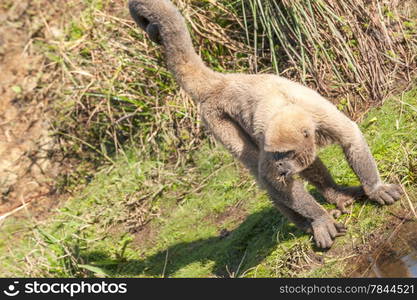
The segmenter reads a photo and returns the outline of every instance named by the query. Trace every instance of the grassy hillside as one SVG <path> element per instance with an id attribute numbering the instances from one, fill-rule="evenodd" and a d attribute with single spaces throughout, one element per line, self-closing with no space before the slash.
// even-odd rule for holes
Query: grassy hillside
<path id="1" fill-rule="evenodd" d="M 406 197 L 393 207 L 385 208 L 368 202 L 355 204 L 351 213 L 341 218 L 349 227 L 347 236 L 338 239 L 332 251 L 324 252 L 314 248 L 311 237 L 294 228 L 272 206 L 265 195 L 243 169 L 220 147 L 206 143 L 190 154 L 192 160 L 181 166 L 156 160 L 143 159 L 135 149 L 124 155 L 119 155 L 111 166 L 103 168 L 83 190 L 79 192 L 52 216 L 41 222 L 9 218 L 1 227 L 2 239 L 0 246 L 1 276 L 110 276 L 200 277 L 229 276 L 257 277 L 264 276 L 340 276 L 344 274 L 344 267 L 349 258 L 356 255 L 354 247 L 366 242 L 369 234 L 383 224 L 392 211 L 410 211 Z M 383 177 L 394 183 L 399 178 L 406 186 L 409 197 L 415 203 L 417 139 L 415 133 L 417 122 L 417 89 L 388 100 L 382 108 L 372 110 L 361 124 Z M 330 148 L 320 154 L 339 183 L 354 184 L 356 179 L 348 167 L 339 148 Z"/>
<path id="2" fill-rule="evenodd" d="M 111 276 L 120 277 L 219 277 L 342 276 L 346 274 L 345 265 L 358 254 L 357 247 L 367 242 L 370 233 L 384 226 L 393 213 L 405 215 L 411 210 L 407 197 L 393 207 L 381 208 L 369 202 L 355 204 L 351 213 L 340 218 L 349 226 L 348 235 L 339 239 L 331 251 L 323 252 L 313 246 L 312 238 L 298 230 L 277 212 L 246 171 L 204 131 L 199 122 L 196 105 L 181 91 L 165 68 L 159 48 L 144 37 L 128 16 L 125 1 L 97 0 L 34 0 L 17 10 L 15 1 L 5 0 L 0 8 L 12 12 L 19 11 L 19 17 L 6 17 L 9 25 L 27 29 L 26 51 L 39 59 L 38 72 L 30 92 L 22 85 L 16 98 L 22 103 L 47 100 L 50 134 L 56 142 L 56 151 L 62 165 L 60 175 L 52 180 L 55 197 L 61 197 L 55 209 L 45 214 L 38 213 L 40 202 L 35 201 L 17 214 L 0 219 L 0 277 L 32 276 L 73 277 Z M 334 75 L 319 80 L 301 57 L 288 57 L 277 46 L 276 33 L 268 31 L 266 12 L 259 20 L 258 1 L 210 1 L 176 0 L 190 27 L 196 49 L 211 68 L 224 72 L 281 72 L 284 76 L 301 79 L 313 86 L 323 84 L 338 107 L 357 120 L 374 102 L 365 102 L 367 92 L 343 77 L 346 87 L 341 90 L 346 94 L 353 89 L 365 98 L 336 98 L 333 92 Z M 391 182 L 399 181 L 406 186 L 410 201 L 415 201 L 417 138 L 415 132 L 417 121 L 417 92 L 415 88 L 405 93 L 388 99 L 382 107 L 371 109 L 361 123 L 384 178 Z M 338 148 L 329 148 L 320 154 L 339 183 L 352 184 L 358 183 Z M 400 45 L 403 52 L 416 45 L 416 27 L 412 22 L 405 24 L 407 37 Z M 399 73 L 409 69 L 415 62 L 391 58 L 384 62 L 391 67 L 400 64 Z M 355 43 L 350 43 L 349 52 L 338 52 L 337 64 L 341 67 L 347 65 L 343 58 L 358 54 Z M 325 50 L 340 33 L 337 29 L 334 34 L 326 33 Z M 403 83 L 412 83 L 412 71 L 397 76 Z M 296 51 L 309 48 L 309 44 L 289 44 Z M 342 74 L 354 75 L 349 68 L 334 70 Z M 387 81 L 383 94 L 393 90 L 392 82 Z M 289 43 L 293 38 L 294 32 L 283 38 Z M 349 21 L 337 18 L 337 27 Z M 332 67 L 336 61 L 332 55 L 329 59 Z M 277 63 L 277 55 L 281 55 L 283 62 Z M 316 191 L 310 191 L 321 201 Z"/>

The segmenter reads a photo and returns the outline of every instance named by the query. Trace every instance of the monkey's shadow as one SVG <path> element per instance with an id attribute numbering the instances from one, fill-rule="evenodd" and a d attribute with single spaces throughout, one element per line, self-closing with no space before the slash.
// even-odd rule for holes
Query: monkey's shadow
<path id="1" fill-rule="evenodd" d="M 273 206 L 259 211 L 248 216 L 238 227 L 231 231 L 224 231 L 218 236 L 175 244 L 165 249 L 143 259 L 128 259 L 120 258 L 116 260 L 111 258 L 105 252 L 85 252 L 80 256 L 84 261 L 101 268 L 113 276 L 164 276 L 168 277 L 179 271 L 176 275 L 186 277 L 190 274 L 195 274 L 190 268 L 194 270 L 196 263 L 199 270 L 203 269 L 202 277 L 207 273 L 212 273 L 216 276 L 221 277 L 237 276 L 261 263 L 275 248 L 279 243 L 306 235 L 285 219 Z"/>

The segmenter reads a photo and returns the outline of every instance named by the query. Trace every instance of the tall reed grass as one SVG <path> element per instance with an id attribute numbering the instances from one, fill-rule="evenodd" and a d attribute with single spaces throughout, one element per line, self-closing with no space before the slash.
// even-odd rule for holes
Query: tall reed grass
<path id="1" fill-rule="evenodd" d="M 268 56 L 276 73 L 283 73 L 315 87 L 326 96 L 341 100 L 340 104 L 352 112 L 364 106 L 369 106 L 380 102 L 400 84 L 404 85 L 411 81 L 416 65 L 417 41 L 417 26 L 410 13 L 403 9 L 404 1 L 364 0 L 339 1 L 325 0 L 240 0 L 242 9 L 247 39 L 259 56 Z"/>

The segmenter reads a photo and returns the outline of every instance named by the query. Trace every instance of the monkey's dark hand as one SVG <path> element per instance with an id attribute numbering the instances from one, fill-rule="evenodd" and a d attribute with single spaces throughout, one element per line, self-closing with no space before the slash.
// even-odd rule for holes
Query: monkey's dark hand
<path id="1" fill-rule="evenodd" d="M 322 248 L 330 248 L 333 243 L 333 241 L 336 237 L 344 235 L 346 233 L 346 229 L 344 225 L 336 222 L 328 215 L 324 215 L 314 220 L 311 224 L 314 237 L 317 247 Z"/>
<path id="2" fill-rule="evenodd" d="M 380 184 L 375 188 L 370 191 L 366 191 L 366 195 L 372 200 L 377 202 L 382 205 L 389 205 L 400 199 L 403 193 L 402 189 L 399 185 L 393 184 Z"/>

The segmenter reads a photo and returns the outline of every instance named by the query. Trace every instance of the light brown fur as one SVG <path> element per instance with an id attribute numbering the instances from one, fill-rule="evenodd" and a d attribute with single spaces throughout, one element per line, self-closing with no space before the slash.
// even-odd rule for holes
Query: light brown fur
<path id="1" fill-rule="evenodd" d="M 218 140 L 237 158 L 248 168 L 266 190 L 278 209 L 299 227 L 313 234 L 318 246 L 324 248 L 330 247 L 335 237 L 345 232 L 344 226 L 335 222 L 333 218 L 323 209 L 305 189 L 301 181 L 294 179 L 293 175 L 298 174 L 316 186 L 329 202 L 334 203 L 342 210 L 362 193 L 381 204 L 390 204 L 401 197 L 401 189 L 395 185 L 383 184 L 378 173 L 375 162 L 357 125 L 350 120 L 333 105 L 311 89 L 284 78 L 273 75 L 220 74 L 210 70 L 195 53 L 183 18 L 173 4 L 167 0 L 130 0 L 129 5 L 131 14 L 140 27 L 148 33 L 153 41 L 162 44 L 166 54 L 167 65 L 183 88 L 200 104 L 203 121 Z M 343 149 L 348 161 L 362 183 L 362 187 L 344 188 L 336 185 L 326 168 L 316 155 L 317 148 L 325 146 L 332 143 L 338 143 Z"/>

